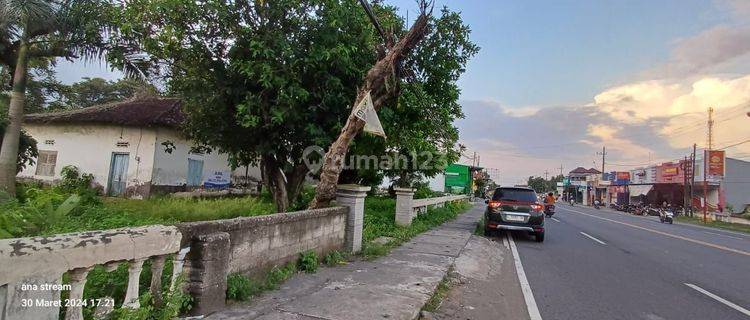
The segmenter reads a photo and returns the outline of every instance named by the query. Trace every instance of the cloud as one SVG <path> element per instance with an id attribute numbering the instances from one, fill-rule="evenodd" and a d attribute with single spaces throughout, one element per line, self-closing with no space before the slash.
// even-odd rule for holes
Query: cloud
<path id="1" fill-rule="evenodd" d="M 664 66 L 657 69 L 657 73 L 662 72 L 668 76 L 690 75 L 705 72 L 710 72 L 724 64 L 731 63 L 750 52 L 750 27 L 741 27 L 726 25 L 718 25 L 690 37 L 679 39 L 674 42 L 669 62 Z"/>
<path id="2" fill-rule="evenodd" d="M 705 144 L 707 108 L 714 107 L 716 122 L 715 128 L 716 142 L 728 142 L 750 137 L 750 119 L 742 116 L 750 110 L 750 75 L 730 78 L 714 77 L 697 78 L 691 81 L 673 80 L 644 81 L 610 88 L 595 96 L 593 106 L 621 123 L 630 124 L 638 124 L 656 127 L 658 136 L 665 141 L 673 148 L 681 149 L 690 147 L 694 143 Z M 597 136 L 608 133 L 603 127 L 590 127 L 590 135 Z M 742 145 L 735 150 L 750 151 L 750 146 Z"/>

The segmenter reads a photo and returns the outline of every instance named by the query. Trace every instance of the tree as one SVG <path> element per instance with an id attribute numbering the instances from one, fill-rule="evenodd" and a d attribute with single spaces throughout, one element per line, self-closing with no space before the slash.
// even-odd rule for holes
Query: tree
<path id="1" fill-rule="evenodd" d="M 36 62 L 48 62 L 57 57 L 72 59 L 80 56 L 89 57 L 101 55 L 107 49 L 106 31 L 111 31 L 111 25 L 107 24 L 113 12 L 113 7 L 103 0 L 71 0 L 67 1 L 49 0 L 22 1 L 0 0 L 0 64 L 7 66 L 13 72 L 11 78 L 12 87 L 8 113 L 8 122 L 0 149 L 0 189 L 15 195 L 15 180 L 17 161 L 25 103 L 29 67 Z"/>
<path id="2" fill-rule="evenodd" d="M 278 211 L 286 211 L 297 196 L 309 171 L 303 160 L 303 152 L 309 146 L 329 144 L 348 113 L 347 105 L 353 98 L 363 75 L 375 59 L 376 34 L 365 15 L 355 0 L 309 0 L 237 1 L 211 0 L 198 2 L 186 0 L 139 0 L 131 3 L 124 12 L 123 36 L 143 44 L 143 49 L 165 72 L 169 92 L 183 97 L 188 120 L 185 131 L 194 141 L 219 148 L 220 152 L 227 153 L 235 165 L 256 164 L 260 166 L 264 183 L 272 193 Z"/>
<path id="3" fill-rule="evenodd" d="M 460 91 L 456 82 L 465 70 L 466 63 L 479 49 L 469 38 L 470 30 L 463 22 L 459 14 L 443 8 L 439 17 L 431 17 L 427 34 L 416 46 L 411 54 L 407 55 L 402 68 L 407 71 L 400 88 L 398 96 L 393 102 L 389 102 L 380 109 L 379 117 L 388 136 L 385 140 L 367 135 L 357 137 L 351 147 L 350 153 L 355 155 L 368 154 L 382 155 L 387 154 L 394 158 L 401 156 L 405 157 L 409 165 L 383 170 L 383 175 L 393 179 L 398 187 L 411 187 L 414 181 L 440 173 L 447 165 L 456 161 L 462 149 L 457 145 L 458 130 L 453 124 L 453 120 L 464 117 L 458 101 Z M 363 181 L 353 181 L 350 174 L 344 173 L 339 182 L 350 183 L 362 183 Z M 368 173 L 358 170 L 358 176 L 373 177 L 373 173 Z M 370 184 L 380 184 L 380 182 L 366 181 Z"/>
<path id="4" fill-rule="evenodd" d="M 401 67 L 405 58 L 423 38 L 427 32 L 429 16 L 432 10 L 425 1 L 420 1 L 420 15 L 409 30 L 398 42 L 386 41 L 387 52 L 379 58 L 373 67 L 369 69 L 363 79 L 363 85 L 357 89 L 357 95 L 353 105 L 358 105 L 367 97 L 371 95 L 373 105 L 376 111 L 387 101 L 397 96 L 400 79 L 403 75 Z M 316 189 L 316 194 L 310 204 L 310 208 L 318 208 L 327 206 L 334 199 L 339 176 L 343 168 L 345 158 L 350 144 L 365 125 L 364 121 L 357 117 L 352 110 L 338 136 L 324 156 L 320 179 Z M 387 39 L 393 39 L 392 35 Z"/>
<path id="5" fill-rule="evenodd" d="M 557 187 L 557 182 L 562 182 L 564 176 L 560 175 L 552 177 L 548 180 L 541 177 L 530 176 L 527 181 L 527 185 L 538 193 L 553 192 Z"/>
<path id="6" fill-rule="evenodd" d="M 22 130 L 20 135 L 19 148 L 17 156 L 16 169 L 16 174 L 22 170 L 28 165 L 33 165 L 38 155 L 37 145 L 37 141 L 23 130 Z M 4 94 L 0 94 L 0 144 L 2 141 L 2 136 L 8 123 L 4 116 L 8 107 L 9 97 Z"/>

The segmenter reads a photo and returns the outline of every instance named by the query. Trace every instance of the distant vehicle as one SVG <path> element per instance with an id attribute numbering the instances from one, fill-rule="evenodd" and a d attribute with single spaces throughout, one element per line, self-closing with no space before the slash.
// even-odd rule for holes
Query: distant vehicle
<path id="1" fill-rule="evenodd" d="M 489 236 L 500 230 L 511 230 L 526 231 L 531 234 L 534 234 L 537 242 L 543 242 L 545 237 L 544 222 L 544 206 L 540 203 L 534 190 L 529 188 L 519 187 L 501 187 L 496 189 L 491 199 L 486 201 L 487 207 L 485 214 L 485 222 L 484 229 L 485 235 Z"/>

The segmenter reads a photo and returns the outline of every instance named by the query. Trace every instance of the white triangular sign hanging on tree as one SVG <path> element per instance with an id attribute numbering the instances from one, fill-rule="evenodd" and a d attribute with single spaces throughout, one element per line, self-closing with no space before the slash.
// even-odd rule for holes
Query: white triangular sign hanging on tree
<path id="1" fill-rule="evenodd" d="M 371 96 L 369 90 L 365 96 L 355 108 L 355 116 L 361 120 L 365 121 L 364 131 L 372 133 L 381 136 L 385 138 L 386 136 L 382 126 L 380 122 L 376 111 L 373 104 Z"/>

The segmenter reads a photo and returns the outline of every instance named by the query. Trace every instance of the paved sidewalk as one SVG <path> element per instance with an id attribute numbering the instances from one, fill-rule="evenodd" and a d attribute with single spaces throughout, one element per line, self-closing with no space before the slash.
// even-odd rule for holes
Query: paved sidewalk
<path id="1" fill-rule="evenodd" d="M 353 320 L 364 319 L 416 319 L 420 310 L 466 245 L 483 213 L 484 203 L 475 203 L 474 207 L 454 220 L 416 237 L 382 257 L 372 261 L 356 261 L 344 266 L 320 269 L 318 273 L 297 275 L 285 283 L 280 289 L 255 298 L 250 304 L 236 305 L 227 310 L 210 315 L 207 319 L 223 320 L 228 319 L 288 320 L 301 319 Z"/>

